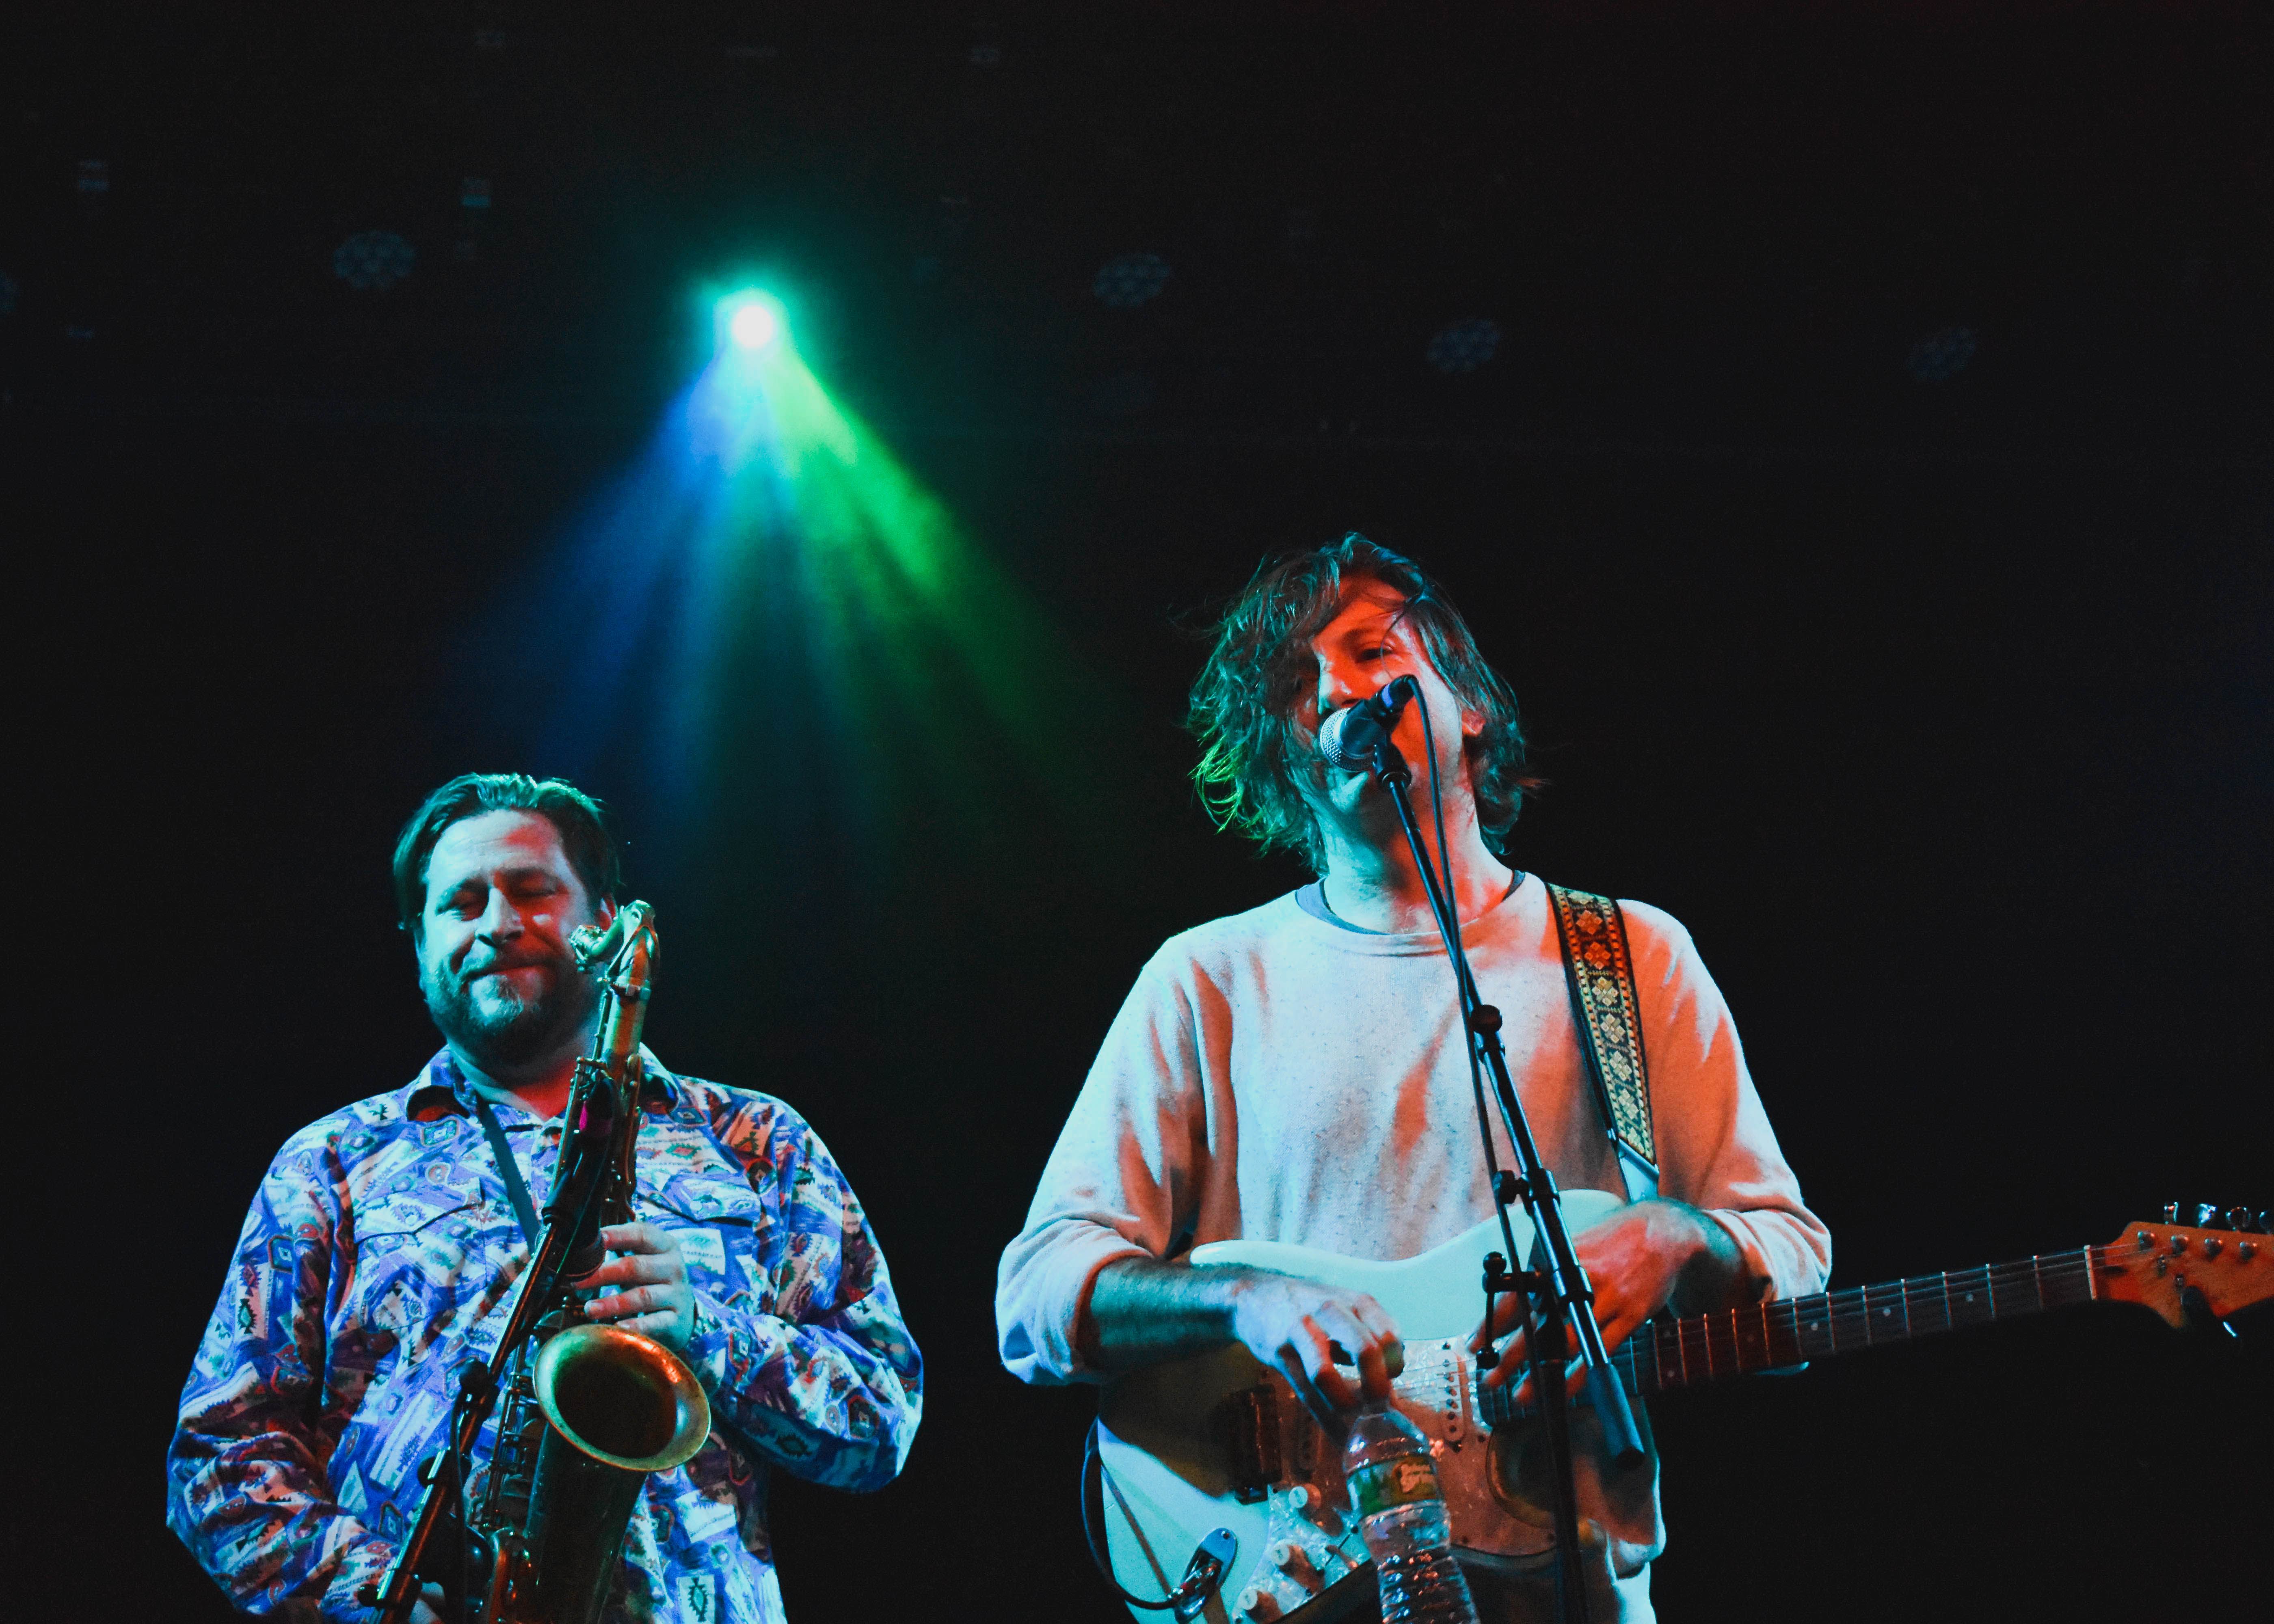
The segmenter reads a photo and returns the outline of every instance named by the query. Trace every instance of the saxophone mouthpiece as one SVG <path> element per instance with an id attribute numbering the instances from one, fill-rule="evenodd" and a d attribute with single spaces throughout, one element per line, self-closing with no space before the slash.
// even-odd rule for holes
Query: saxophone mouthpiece
<path id="1" fill-rule="evenodd" d="M 651 933 L 654 929 L 654 909 L 644 901 L 636 900 L 625 903 L 606 927 L 581 926 L 570 932 L 569 945 L 580 969 L 591 972 L 620 956 L 628 943 L 643 932 Z"/>

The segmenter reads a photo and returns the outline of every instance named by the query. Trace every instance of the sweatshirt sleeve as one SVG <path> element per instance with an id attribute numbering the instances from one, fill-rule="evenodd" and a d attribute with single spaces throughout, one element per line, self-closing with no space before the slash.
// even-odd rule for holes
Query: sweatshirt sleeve
<path id="1" fill-rule="evenodd" d="M 1797 1179 L 1785 1160 L 1750 1074 L 1730 1011 L 1685 929 L 1664 912 L 1643 904 L 1623 900 L 1641 1007 L 1662 1195 L 1690 1203 L 1729 1233 L 1764 1298 L 1788 1297 L 1820 1290 L 1829 1273 L 1832 1241 L 1826 1225 L 1803 1204 Z"/>
<path id="2" fill-rule="evenodd" d="M 1192 1222 L 1208 1140 L 1202 1064 L 1191 995 L 1156 958 L 1141 974 L 1111 1028 L 1049 1159 L 1023 1228 L 1000 1259 L 996 1303 L 999 1354 L 1005 1367 L 1025 1382 L 1047 1385 L 1104 1380 L 1082 1358 L 1075 1330 L 1096 1275 L 1108 1263 L 1127 1256 L 1164 1257 Z"/>

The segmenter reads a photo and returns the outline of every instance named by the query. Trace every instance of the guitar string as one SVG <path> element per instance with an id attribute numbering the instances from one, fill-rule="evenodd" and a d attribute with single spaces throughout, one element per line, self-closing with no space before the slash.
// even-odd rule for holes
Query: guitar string
<path id="1" fill-rule="evenodd" d="M 1916 1302 L 1931 1308 L 1934 1294 L 1977 1289 L 1992 1294 L 1986 1318 L 1999 1317 L 1996 1296 L 2024 1286 L 2073 1286 L 2116 1262 L 2165 1258 L 2202 1263 L 2183 1254 L 2137 1251 L 2119 1244 L 2099 1244 L 2032 1258 L 1841 1289 L 1833 1291 L 1667 1320 L 1654 1317 L 1645 1324 L 1662 1343 L 1678 1330 L 1684 1336 L 1745 1335 L 1744 1315 L 1779 1315 L 1796 1328 L 1802 1312 L 1838 1320 L 1892 1305 L 1900 1298 L 1906 1309 Z M 1946 1310 L 1945 1324 L 1969 1324 L 1976 1316 L 1961 1315 L 1954 1304 Z M 2044 1304 L 2015 1306 L 2022 1312 L 2064 1304 Z"/>
<path id="2" fill-rule="evenodd" d="M 1871 1309 L 1887 1311 L 1900 1297 L 1904 1312 L 1904 1339 L 1998 1319 L 1997 1297 L 2023 1286 L 2071 1288 L 2105 1266 L 2112 1248 L 2097 1246 L 2027 1259 L 1883 1282 L 1703 1314 L 1647 1321 L 1612 1354 L 1631 1377 L 1645 1359 L 1654 1367 L 1650 1373 L 1662 1387 L 1673 1366 L 1672 1385 L 1686 1385 L 1689 1353 L 1697 1349 L 1704 1365 L 1699 1377 L 1741 1373 L 1744 1367 L 1765 1368 L 1789 1350 L 1805 1356 L 1803 1335 L 1829 1334 L 1836 1343 L 1841 1324 L 1860 1319 L 1864 1347 L 1872 1343 Z M 1947 1298 L 1953 1291 L 1984 1290 L 1992 1297 L 1985 1315 L 1970 1314 Z M 1913 1306 L 1931 1312 L 1936 1294 L 1946 1297 L 1939 1320 L 1914 1323 Z M 2014 1304 L 2023 1312 L 2047 1306 L 2041 1288 L 2037 1304 Z"/>
<path id="3" fill-rule="evenodd" d="M 1658 1389 L 1763 1369 L 1788 1361 L 1779 1341 L 1804 1360 L 1810 1351 L 1799 1343 L 1803 1329 L 1833 1335 L 1831 1352 L 1860 1351 L 1876 1341 L 1906 1340 L 1997 1319 L 1997 1289 L 2046 1282 L 2071 1285 L 2101 1269 L 2120 1248 L 2097 1245 L 2075 1251 L 1931 1275 L 1918 1276 L 1668 1320 L 1653 1319 L 1638 1328 L 1610 1357 L 1638 1386 L 1646 1378 L 1636 1367 L 1648 1358 L 1648 1379 Z M 1940 1323 L 1913 1324 L 1909 1310 L 1913 1297 L 1924 1297 L 1931 1309 L 1932 1293 L 1964 1290 L 1978 1278 L 1992 1297 L 1988 1313 L 1979 1318 L 1960 1312 L 1946 1299 Z M 1900 1290 L 1905 1310 L 1902 1337 L 1872 1337 L 1868 1309 L 1888 1304 Z M 1863 1315 L 1863 1342 L 1837 1346 L 1839 1322 Z M 1486 1398 L 1486 1409 L 1505 1409 L 1511 1388 L 1502 1387 Z M 1690 1351 L 1698 1349 L 1702 1365 L 1694 1379 L 1689 1372 Z M 1744 1315 L 1760 1315 L 1759 1323 L 1749 1327 L 1740 1321 Z M 2049 1306 L 2039 1291 L 2039 1303 L 2020 1310 L 2025 1312 Z"/>
<path id="4" fill-rule="evenodd" d="M 1742 1316 L 1768 1314 L 1796 1320 L 1804 1312 L 1835 1318 L 1852 1315 L 1894 1300 L 1895 1293 L 1911 1300 L 1927 1294 L 1971 1288 L 1995 1292 L 2027 1283 L 2072 1284 L 2106 1264 L 2109 1247 L 2093 1247 L 2090 1262 L 2079 1252 L 2043 1255 L 2039 1258 L 1841 1289 L 1837 1290 L 1681 1317 L 1674 1321 L 1655 1318 L 1645 1323 L 1662 1341 L 1678 1328 L 1685 1335 L 1718 1333 L 1726 1328 L 1742 1328 Z"/>
<path id="5" fill-rule="evenodd" d="M 2074 1297 L 2048 1304 L 2044 1287 L 2071 1290 L 2120 1257 L 2129 1259 L 2160 1254 L 2131 1252 L 2119 1244 L 1875 1284 L 1647 1324 L 1616 1351 L 1631 1366 L 1646 1356 L 1656 1368 L 1653 1373 L 1664 1386 L 1668 1365 L 1683 1361 L 1690 1348 L 1736 1355 L 1704 1374 L 1736 1373 L 1748 1360 L 1749 1348 L 1772 1357 L 1783 1351 L 1770 1345 L 1780 1342 L 1803 1354 L 1802 1335 L 1828 1335 L 1837 1342 L 1839 1328 L 1860 1318 L 1864 1347 L 1876 1341 L 1900 1340 L 1999 1319 L 1997 1297 L 2029 1285 L 2039 1295 L 2037 1304 L 2015 1303 L 2006 1312 L 2007 1317 L 2074 1303 Z M 1884 1319 L 1899 1300 L 1905 1314 L 1901 1338 L 1887 1338 L 1885 1327 L 1874 1335 L 1871 1310 Z M 1949 1298 L 1952 1291 L 1989 1293 L 1985 1313 L 1969 1312 Z M 1937 1294 L 1945 1297 L 1941 1317 L 1915 1323 L 1914 1307 L 1931 1316 Z M 1761 1315 L 1758 1325 L 1746 1323 L 1748 1315 Z"/>
<path id="6" fill-rule="evenodd" d="M 1825 1352 L 1842 1353 L 2086 1301 L 2074 1297 L 2046 1302 L 2044 1286 L 2065 1289 L 2152 1259 L 2208 1262 L 2157 1250 L 2142 1252 L 2119 1242 L 1932 1275 L 1917 1276 L 1678 1319 L 1648 1320 L 1612 1352 L 1612 1360 L 1636 1386 L 1648 1380 L 1658 1390 L 1775 1366 L 1791 1356 L 1810 1357 L 1802 1335 L 1828 1335 L 1833 1344 Z M 1905 1314 L 1901 1335 L 1889 1338 L 1885 1327 L 1874 1335 L 1869 1309 L 1893 1307 L 1899 1296 Z M 1952 1289 L 1988 1291 L 1987 1312 L 1969 1313 L 1947 1300 Z M 2037 1290 L 2037 1304 L 2016 1303 L 2001 1315 L 1998 1294 L 2014 1291 L 2026 1282 Z M 1483 1408 L 1505 1411 L 1511 1388 L 1503 1387 L 1483 1395 Z M 1862 1316 L 1862 1341 L 1840 1346 L 1839 1327 Z M 1937 1292 L 1946 1298 L 1940 1320 L 1913 1320 L 1913 1304 L 1931 1314 Z M 1689 1370 L 1690 1350 L 1696 1350 L 1704 1365 L 1693 1378 Z M 1762 1317 L 1750 1327 L 1743 1320 L 1747 1314 Z M 1637 1367 L 1646 1361 L 1651 1367 L 1646 1375 Z"/>

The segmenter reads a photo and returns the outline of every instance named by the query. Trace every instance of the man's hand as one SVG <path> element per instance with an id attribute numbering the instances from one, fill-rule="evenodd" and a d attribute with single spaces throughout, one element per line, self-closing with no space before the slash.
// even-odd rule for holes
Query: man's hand
<path id="1" fill-rule="evenodd" d="M 1395 1324 L 1369 1294 L 1341 1289 L 1291 1276 L 1260 1271 L 1243 1271 L 1231 1283 L 1231 1333 L 1260 1362 L 1281 1371 L 1304 1404 L 1322 1425 L 1334 1431 L 1365 1400 L 1388 1397 L 1393 1378 L 1403 1371 L 1403 1350 Z M 1356 1384 L 1336 1365 L 1355 1365 Z"/>
<path id="2" fill-rule="evenodd" d="M 604 1227 L 599 1238 L 614 1256 L 590 1276 L 589 1286 L 618 1289 L 593 1298 L 586 1306 L 586 1318 L 596 1322 L 611 1322 L 653 1339 L 676 1353 L 685 1352 L 694 1330 L 695 1303 L 683 1255 L 670 1233 L 647 1222 Z"/>
<path id="3" fill-rule="evenodd" d="M 1679 1297 L 1686 1306 L 1704 1309 L 1728 1299 L 1743 1280 L 1743 1259 L 1727 1231 L 1693 1207 L 1670 1199 L 1652 1199 L 1624 1207 L 1605 1222 L 1572 1237 L 1574 1251 L 1593 1289 L 1595 1312 L 1607 1351 L 1615 1348 L 1645 1321 Z M 1495 1387 L 1521 1377 L 1515 1396 L 1518 1403 L 1532 1402 L 1525 1337 L 1518 1329 L 1483 1381 Z M 1496 1301 L 1488 1332 L 1495 1337 L 1522 1323 L 1522 1300 L 1512 1293 Z M 1578 1393 L 1585 1385 L 1585 1367 L 1576 1363 L 1577 1347 L 1570 1391 Z M 1487 1329 L 1482 1326 L 1472 1347 L 1480 1352 L 1487 1343 Z"/>
<path id="4" fill-rule="evenodd" d="M 1395 1324 L 1373 1297 L 1253 1267 L 1195 1267 L 1128 1256 L 1109 1263 L 1097 1274 L 1076 1325 L 1077 1345 L 1093 1369 L 1121 1371 L 1221 1349 L 1230 1341 L 1240 1343 L 1266 1365 L 1279 1371 L 1321 1425 L 1335 1430 L 1365 1398 L 1387 1396 L 1403 1365 L 1403 1350 Z M 1355 1366 L 1355 1379 L 1336 1366 Z"/>

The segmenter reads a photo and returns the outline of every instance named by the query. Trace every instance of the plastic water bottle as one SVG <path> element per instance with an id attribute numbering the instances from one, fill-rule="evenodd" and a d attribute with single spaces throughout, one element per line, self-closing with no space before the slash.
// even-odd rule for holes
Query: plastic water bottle
<path id="1" fill-rule="evenodd" d="M 1386 1401 L 1375 1401 L 1362 1409 L 1352 1423 L 1344 1453 L 1344 1469 L 1353 1508 L 1377 1575 L 1382 1624 L 1477 1624 L 1478 1616 L 1469 1589 L 1452 1556 L 1447 1512 L 1428 1444 L 1418 1429 Z"/>

